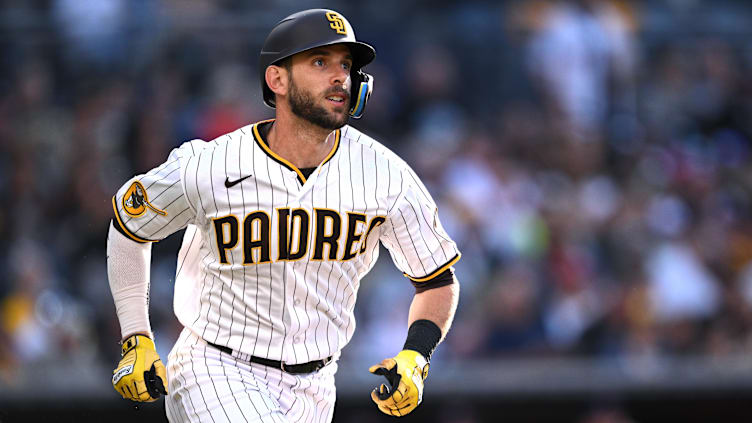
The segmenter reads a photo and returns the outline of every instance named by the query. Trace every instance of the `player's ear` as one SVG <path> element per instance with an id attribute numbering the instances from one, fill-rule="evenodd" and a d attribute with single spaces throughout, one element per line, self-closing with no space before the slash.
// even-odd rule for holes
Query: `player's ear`
<path id="1" fill-rule="evenodd" d="M 266 68 L 265 77 L 266 84 L 270 89 L 273 92 L 277 95 L 286 96 L 289 86 L 288 69 L 283 66 L 270 65 Z"/>

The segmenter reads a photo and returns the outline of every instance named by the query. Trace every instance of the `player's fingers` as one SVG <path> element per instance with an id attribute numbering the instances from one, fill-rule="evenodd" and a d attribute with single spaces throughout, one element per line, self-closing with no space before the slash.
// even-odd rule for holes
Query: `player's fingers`
<path id="1" fill-rule="evenodd" d="M 390 395 L 387 388 L 383 384 L 371 391 L 371 396 L 372 400 L 378 404 L 382 403 L 388 399 Z"/>
<path id="2" fill-rule="evenodd" d="M 138 400 L 142 402 L 151 402 L 155 401 L 159 398 L 159 394 L 156 394 L 156 396 L 152 395 L 152 392 L 149 391 L 144 380 L 140 380 L 135 382 L 136 387 L 138 394 Z"/>
<path id="3" fill-rule="evenodd" d="M 417 406 L 417 405 L 418 404 L 410 402 L 412 403 L 408 403 L 403 407 L 398 409 L 397 411 L 403 416 L 412 412 Z"/>
<path id="4" fill-rule="evenodd" d="M 407 414 L 413 410 L 418 406 L 417 401 L 408 400 L 401 402 L 392 405 L 384 403 L 383 406 L 390 409 L 395 412 L 399 412 L 402 416 L 403 415 Z"/>
<path id="5" fill-rule="evenodd" d="M 379 399 L 384 400 L 388 399 L 391 395 L 391 391 L 389 387 L 385 384 L 381 384 L 378 388 L 378 390 L 377 395 Z"/>
<path id="6" fill-rule="evenodd" d="M 397 391 L 395 391 L 391 396 L 389 399 L 391 407 L 394 408 L 398 408 L 402 406 L 402 403 L 404 398 L 402 394 L 401 394 Z"/>
<path id="7" fill-rule="evenodd" d="M 162 382 L 158 381 L 157 384 L 158 389 L 161 389 L 161 393 L 165 395 L 169 394 L 168 393 L 167 388 L 167 381 L 166 370 L 160 359 L 158 362 L 160 364 L 156 366 L 156 375 Z"/>
<path id="8" fill-rule="evenodd" d="M 389 401 L 386 403 L 396 406 L 400 406 L 405 401 L 411 399 L 411 388 L 404 383 L 399 382 L 396 387 L 390 388 L 386 384 L 382 384 L 372 391 L 372 398 L 376 398 L 380 401 Z"/>
<path id="9" fill-rule="evenodd" d="M 390 359 L 385 359 L 380 363 L 378 365 L 374 365 L 369 368 L 369 372 L 376 374 L 382 374 L 382 372 L 385 372 L 393 367 L 396 363 L 393 359 L 389 358 Z"/>
<path id="10" fill-rule="evenodd" d="M 408 384 L 404 383 L 399 383 L 399 384 L 395 390 L 395 396 L 398 401 L 402 399 L 403 398 L 408 396 L 410 392 L 410 388 Z"/>
<path id="11" fill-rule="evenodd" d="M 157 360 L 152 365 L 150 369 L 144 372 L 144 382 L 145 388 L 148 393 L 150 397 L 157 399 L 163 394 L 165 394 L 164 382 L 161 376 L 158 375 L 158 371 L 161 367 L 161 361 Z"/>
<path id="12" fill-rule="evenodd" d="M 373 401 L 377 404 L 379 404 L 383 401 L 378 397 L 377 392 L 377 390 L 375 389 L 371 391 L 371 397 Z"/>
<path id="13" fill-rule="evenodd" d="M 130 388 L 134 395 L 134 400 L 139 401 L 143 401 L 143 398 L 142 400 L 144 390 L 139 386 L 139 382 L 135 380 L 134 380 L 130 386 Z"/>
<path id="14" fill-rule="evenodd" d="M 384 391 L 378 392 L 375 389 L 371 394 L 373 400 L 379 405 L 394 409 L 404 407 L 403 401 L 401 398 L 400 400 L 396 399 L 394 395 Z"/>
<path id="15" fill-rule="evenodd" d="M 132 389 L 136 394 L 134 400 L 141 402 L 152 402 L 156 400 L 156 398 L 152 398 L 149 393 L 145 388 L 143 382 L 134 382 Z"/>
<path id="16" fill-rule="evenodd" d="M 394 409 L 398 409 L 403 412 L 403 415 L 407 413 L 405 410 L 411 407 L 417 406 L 417 399 L 410 397 L 406 397 L 399 401 L 395 401 L 389 406 Z"/>
<path id="17" fill-rule="evenodd" d="M 143 380 L 134 380 L 132 385 L 131 388 L 139 397 L 145 392 L 146 392 L 146 385 Z"/>
<path id="18" fill-rule="evenodd" d="M 369 369 L 370 373 L 381 374 L 380 371 L 385 371 L 392 367 L 390 365 L 393 360 L 389 359 L 383 359 L 379 364 L 371 366 Z"/>
<path id="19" fill-rule="evenodd" d="M 384 413 L 388 415 L 399 417 L 403 415 L 400 411 L 400 410 L 390 407 L 383 405 L 379 405 L 379 409 Z"/>
<path id="20" fill-rule="evenodd" d="M 145 390 L 143 384 L 143 382 L 137 381 L 134 380 L 130 388 L 134 394 L 135 400 L 140 401 L 144 401 L 144 396 Z"/>
<path id="21" fill-rule="evenodd" d="M 144 402 L 153 402 L 157 400 L 157 398 L 155 398 L 151 397 L 148 393 L 142 393 L 140 397 L 139 396 L 139 401 Z"/>
<path id="22" fill-rule="evenodd" d="M 386 414 L 394 416 L 402 416 L 411 412 L 417 406 L 417 402 L 403 391 L 396 391 L 392 394 L 388 394 L 385 385 L 382 384 L 379 388 L 374 389 L 371 393 L 371 398 L 377 405 L 380 410 Z"/>
<path id="23" fill-rule="evenodd" d="M 391 408 L 379 404 L 378 407 L 380 411 L 388 415 L 395 415 Z"/>
<path id="24" fill-rule="evenodd" d="M 376 374 L 376 372 L 377 370 L 382 368 L 382 366 L 380 365 L 374 365 L 370 367 L 369 368 L 369 372 Z"/>
<path id="25" fill-rule="evenodd" d="M 158 397 L 161 395 L 166 395 L 168 394 L 165 379 L 161 378 L 163 377 L 158 376 L 154 382 L 153 391 L 153 396 Z"/>
<path id="26" fill-rule="evenodd" d="M 137 401 L 138 399 L 138 392 L 136 391 L 136 387 L 131 385 L 125 384 L 123 384 L 123 388 L 124 388 L 128 395 L 126 398 L 130 400 Z"/>

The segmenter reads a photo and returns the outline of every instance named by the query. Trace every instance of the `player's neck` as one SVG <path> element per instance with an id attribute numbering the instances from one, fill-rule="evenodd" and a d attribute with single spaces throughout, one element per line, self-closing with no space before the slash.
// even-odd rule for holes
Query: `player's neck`
<path id="1" fill-rule="evenodd" d="M 308 168 L 318 166 L 332 149 L 334 137 L 330 137 L 332 131 L 324 129 L 298 118 L 282 113 L 278 110 L 276 119 L 267 137 L 267 141 L 272 151 L 299 168 Z"/>

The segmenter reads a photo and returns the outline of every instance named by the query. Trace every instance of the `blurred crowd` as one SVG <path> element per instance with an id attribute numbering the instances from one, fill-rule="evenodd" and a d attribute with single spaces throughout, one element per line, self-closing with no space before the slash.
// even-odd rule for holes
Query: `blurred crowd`
<path id="1" fill-rule="evenodd" d="M 718 13 L 704 13 L 699 2 L 569 1 L 441 2 L 431 10 L 395 0 L 354 4 L 343 2 L 333 4 L 351 20 L 361 38 L 377 47 L 377 60 L 367 69 L 375 76 L 376 88 L 363 120 L 352 123 L 399 153 L 421 176 L 438 203 L 442 221 L 464 255 L 455 268 L 463 290 L 453 331 L 438 351 L 437 359 L 570 356 L 604 358 L 694 356 L 721 357 L 752 353 L 752 206 L 750 202 L 752 121 L 752 46 L 746 37 L 709 30 L 722 11 L 738 19 L 744 2 L 730 2 Z M 115 363 L 120 335 L 107 280 L 105 246 L 113 193 L 125 180 L 162 162 L 172 148 L 191 138 L 208 139 L 274 114 L 262 105 L 256 59 L 265 34 L 280 17 L 314 4 L 291 2 L 200 1 L 144 0 L 0 1 L 0 64 L 0 275 L 0 383 L 10 383 L 27 366 L 63 360 Z M 356 310 L 359 327 L 342 360 L 379 359 L 401 345 L 412 288 L 385 255 L 363 282 Z M 172 283 L 180 234 L 154 246 L 151 297 L 152 324 L 158 337 L 173 340 L 180 328 L 172 315 Z M 158 345 L 165 355 L 170 343 Z"/>

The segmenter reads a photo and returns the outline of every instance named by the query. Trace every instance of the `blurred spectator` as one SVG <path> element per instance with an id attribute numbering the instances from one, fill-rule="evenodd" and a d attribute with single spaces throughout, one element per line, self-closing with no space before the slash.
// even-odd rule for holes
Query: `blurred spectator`
<path id="1" fill-rule="evenodd" d="M 541 26 L 530 40 L 528 62 L 532 74 L 538 79 L 553 120 L 562 119 L 565 131 L 573 138 L 587 140 L 597 138 L 606 120 L 613 98 L 609 88 L 612 81 L 623 83 L 633 74 L 635 63 L 633 41 L 624 15 L 609 1 L 578 0 L 574 1 L 552 1 L 550 6 L 537 11 L 543 15 L 538 18 Z"/>
<path id="2" fill-rule="evenodd" d="M 123 0 L 101 0 L 94 2 L 84 2 L 77 0 L 54 0 L 52 8 L 52 12 L 58 25 L 63 39 L 66 43 L 66 59 L 70 65 L 81 66 L 93 65 L 99 68 L 111 68 L 123 64 L 126 58 L 124 54 L 126 30 L 127 2 Z"/>

